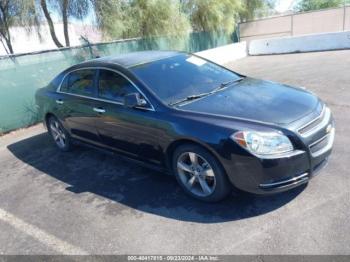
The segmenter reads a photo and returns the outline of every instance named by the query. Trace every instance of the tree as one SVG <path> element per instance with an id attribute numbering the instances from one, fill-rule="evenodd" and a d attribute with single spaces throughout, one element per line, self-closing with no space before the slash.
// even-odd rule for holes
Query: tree
<path id="1" fill-rule="evenodd" d="M 0 31 L 1 41 L 7 53 L 9 53 L 13 54 L 13 50 L 11 41 L 11 37 L 9 29 L 14 17 L 17 12 L 15 11 L 19 9 L 17 5 L 13 6 L 12 7 L 9 0 L 6 1 L 1 1 L 0 4 Z M 3 41 L 4 38 L 5 44 Z"/>
<path id="2" fill-rule="evenodd" d="M 61 11 L 63 24 L 64 34 L 66 46 L 70 46 L 69 36 L 68 29 L 68 20 L 71 18 L 82 19 L 88 14 L 90 7 L 89 0 L 58 0 L 60 1 L 54 0 L 50 0 L 58 3 L 60 11 Z"/>
<path id="3" fill-rule="evenodd" d="M 242 3 L 241 0 L 223 0 L 219 1 L 213 0 L 187 0 L 183 2 L 185 12 L 189 15 L 192 27 L 195 31 L 218 31 L 224 29 L 227 31 L 234 31 L 235 23 L 238 17 L 239 11 L 242 7 Z"/>
<path id="4" fill-rule="evenodd" d="M 127 1 L 115 0 L 106 0 L 102 1 L 98 0 L 93 0 L 93 8 L 95 13 L 97 25 L 102 32 L 105 39 L 127 38 L 130 36 L 127 34 L 128 28 L 128 24 L 132 18 L 128 16 L 129 9 Z"/>
<path id="5" fill-rule="evenodd" d="M 30 30 L 32 25 L 36 25 L 38 28 L 39 24 L 38 15 L 35 8 L 35 0 L 28 0 L 24 1 L 18 0 L 0 0 L 0 40 L 5 50 L 9 54 L 13 54 L 14 51 L 12 45 L 10 29 L 13 26 L 17 25 L 22 26 Z"/>
<path id="6" fill-rule="evenodd" d="M 56 34 L 54 24 L 50 13 L 48 7 L 49 2 L 50 7 L 54 10 L 58 11 L 58 14 L 60 14 L 62 19 L 64 36 L 65 40 L 65 46 L 70 46 L 69 33 L 68 28 L 68 24 L 69 18 L 73 17 L 78 19 L 82 19 L 88 14 L 90 7 L 90 0 L 49 0 L 47 4 L 47 0 L 40 0 L 40 4 L 49 27 L 50 32 L 52 39 L 57 47 L 64 47 L 58 39 Z"/>
<path id="7" fill-rule="evenodd" d="M 275 4 L 276 0 L 243 0 L 242 3 L 242 7 L 239 13 L 239 15 L 241 22 L 244 21 L 251 20 L 255 18 L 263 17 L 269 14 L 273 8 Z"/>
<path id="8" fill-rule="evenodd" d="M 257 16 L 261 16 L 274 6 L 275 0 L 219 0 L 221 1 L 213 0 L 182 0 L 185 12 L 189 15 L 193 29 L 196 31 L 218 31 L 223 30 L 227 32 L 231 32 L 234 30 L 237 20 L 244 21 L 251 19 Z"/>
<path id="9" fill-rule="evenodd" d="M 349 4 L 350 2 L 349 0 L 302 0 L 295 6 L 295 10 L 298 11 L 306 11 L 317 10 L 321 9 L 332 8 L 341 6 L 345 4 Z"/>
<path id="10" fill-rule="evenodd" d="M 180 7 L 179 1 L 159 0 L 107 0 L 103 1 L 95 0 L 93 3 L 98 25 L 104 33 L 105 38 L 121 38 L 144 37 L 164 35 L 176 35 L 185 33 L 190 31 L 190 25 L 186 16 L 182 11 Z"/>
<path id="11" fill-rule="evenodd" d="M 55 32 L 55 30 L 54 26 L 53 21 L 49 12 L 48 9 L 47 5 L 46 0 L 41 0 L 40 2 L 43 12 L 48 24 L 51 37 L 56 46 L 60 48 L 60 47 L 64 47 L 63 46 L 59 41 Z"/>
<path id="12" fill-rule="evenodd" d="M 190 25 L 185 14 L 181 11 L 180 6 L 178 1 L 158 0 L 135 0 L 130 3 L 129 15 L 133 18 L 129 23 L 128 34 L 134 37 L 138 36 L 143 37 L 167 35 L 175 35 L 187 33 L 190 29 Z"/>

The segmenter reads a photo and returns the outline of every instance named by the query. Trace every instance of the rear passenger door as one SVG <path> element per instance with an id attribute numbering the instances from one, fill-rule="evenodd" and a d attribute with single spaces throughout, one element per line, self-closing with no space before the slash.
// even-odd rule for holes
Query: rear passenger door
<path id="1" fill-rule="evenodd" d="M 95 126 L 96 117 L 98 117 L 98 111 L 96 113 L 95 100 L 97 92 L 96 83 L 96 79 L 97 69 L 80 69 L 70 72 L 64 79 L 59 91 L 62 97 L 55 102 L 59 104 L 61 118 L 68 129 L 69 129 L 72 136 L 79 139 L 96 144 L 100 143 Z"/>

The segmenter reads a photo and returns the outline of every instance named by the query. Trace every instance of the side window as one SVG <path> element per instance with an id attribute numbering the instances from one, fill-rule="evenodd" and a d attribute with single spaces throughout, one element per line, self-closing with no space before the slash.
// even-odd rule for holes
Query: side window
<path id="1" fill-rule="evenodd" d="M 99 77 L 99 85 L 98 94 L 100 98 L 111 100 L 119 102 L 123 102 L 123 97 L 127 94 L 132 93 L 137 91 L 133 85 L 129 81 L 119 74 L 112 71 L 106 70 L 100 70 Z"/>
<path id="2" fill-rule="evenodd" d="M 88 69 L 84 70 L 79 70 L 71 72 L 66 78 L 63 82 L 61 87 L 61 91 L 79 95 L 89 96 L 93 96 L 94 94 L 94 78 L 95 70 L 91 70 Z"/>

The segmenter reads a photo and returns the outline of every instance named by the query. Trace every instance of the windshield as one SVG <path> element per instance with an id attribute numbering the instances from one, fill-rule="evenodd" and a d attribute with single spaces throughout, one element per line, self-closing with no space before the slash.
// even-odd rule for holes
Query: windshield
<path id="1" fill-rule="evenodd" d="M 138 77 L 166 104 L 170 104 L 187 97 L 213 91 L 217 87 L 226 82 L 240 80 L 240 76 L 226 69 L 198 57 L 186 54 L 181 54 L 169 58 L 163 59 L 149 63 L 138 65 L 129 69 Z"/>

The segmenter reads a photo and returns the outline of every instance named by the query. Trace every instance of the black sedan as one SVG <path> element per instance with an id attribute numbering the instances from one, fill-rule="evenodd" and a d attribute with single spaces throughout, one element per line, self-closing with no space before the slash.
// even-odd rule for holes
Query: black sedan
<path id="1" fill-rule="evenodd" d="M 329 108 L 317 97 L 304 89 L 246 77 L 192 54 L 167 51 L 146 51 L 96 59 L 73 66 L 62 72 L 47 86 L 38 90 L 36 94 L 36 101 L 45 125 L 59 149 L 67 152 L 75 142 L 83 143 L 117 153 L 146 166 L 165 171 L 174 175 L 185 192 L 198 199 L 211 202 L 220 200 L 227 196 L 233 188 L 257 194 L 266 194 L 284 191 L 308 182 L 326 162 L 331 152 L 335 133 L 333 119 Z"/>

